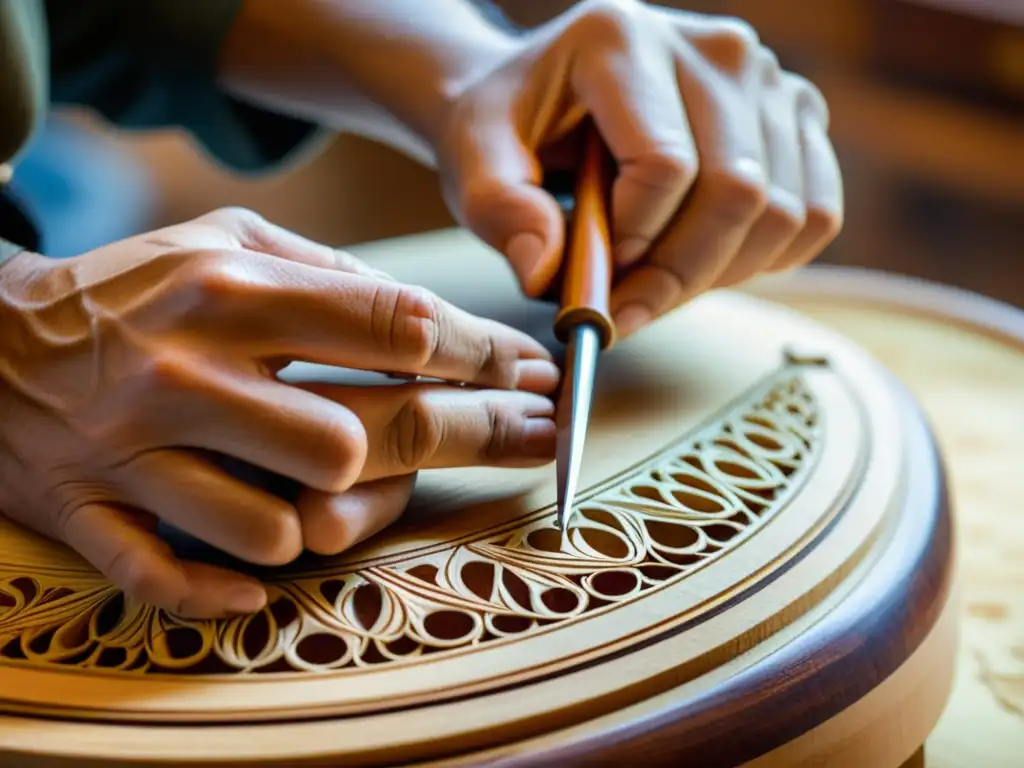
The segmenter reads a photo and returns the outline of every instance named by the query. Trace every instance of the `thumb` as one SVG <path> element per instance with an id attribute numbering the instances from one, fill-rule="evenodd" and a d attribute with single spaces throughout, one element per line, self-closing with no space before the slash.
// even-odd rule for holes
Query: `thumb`
<path id="1" fill-rule="evenodd" d="M 511 119 L 473 123 L 472 130 L 464 131 L 452 144 L 453 152 L 440 163 L 447 203 L 459 222 L 487 244 L 505 255 L 513 269 L 525 293 L 532 297 L 540 296 L 553 280 L 559 269 L 564 239 L 564 218 L 558 202 L 540 186 L 543 172 L 535 155 L 515 129 Z"/>

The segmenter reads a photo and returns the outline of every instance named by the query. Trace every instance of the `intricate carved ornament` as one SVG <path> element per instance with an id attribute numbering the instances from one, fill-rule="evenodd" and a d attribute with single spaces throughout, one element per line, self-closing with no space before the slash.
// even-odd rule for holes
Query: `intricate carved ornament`
<path id="1" fill-rule="evenodd" d="M 260 614 L 219 621 L 188 621 L 146 605 L 131 604 L 98 574 L 45 561 L 29 573 L 0 561 L 0 664 L 72 667 L 136 675 L 151 673 L 223 674 L 355 671 L 522 637 L 596 611 L 608 611 L 679 579 L 728 553 L 772 518 L 803 482 L 822 443 L 823 427 L 813 393 L 790 364 L 699 429 L 582 497 L 565 538 L 556 529 L 554 508 L 537 511 L 454 544 L 354 569 L 339 557 L 331 568 L 272 581 L 269 606 Z"/>

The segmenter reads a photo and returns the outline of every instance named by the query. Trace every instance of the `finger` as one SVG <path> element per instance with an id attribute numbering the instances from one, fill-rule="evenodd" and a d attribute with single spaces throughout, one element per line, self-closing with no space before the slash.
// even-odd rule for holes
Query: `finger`
<path id="1" fill-rule="evenodd" d="M 698 155 L 682 101 L 671 48 L 660 40 L 658 32 L 641 28 L 627 5 L 584 15 L 577 24 L 577 33 L 595 43 L 583 48 L 575 60 L 572 80 L 578 95 L 591 114 L 619 168 L 612 190 L 612 213 L 615 259 L 620 266 L 636 263 L 672 218 L 697 175 Z"/>
<path id="2" fill-rule="evenodd" d="M 761 65 L 761 99 L 760 114 L 769 182 L 768 205 L 751 229 L 743 245 L 715 283 L 721 287 L 739 284 L 771 267 L 802 230 L 806 219 L 804 200 L 804 167 L 800 133 L 797 121 L 797 91 L 789 78 L 785 77 L 774 54 L 764 48 L 760 51 Z"/>
<path id="3" fill-rule="evenodd" d="M 444 190 L 447 203 L 461 224 L 507 258 L 526 296 L 535 297 L 541 295 L 555 277 L 559 267 L 564 240 L 564 216 L 554 197 L 540 187 L 543 175 L 533 147 L 528 145 L 507 105 L 483 103 L 466 108 L 474 110 L 472 115 L 460 115 L 456 124 L 460 126 L 458 133 L 446 140 L 441 165 L 444 169 Z"/>
<path id="4" fill-rule="evenodd" d="M 298 499 L 298 508 L 302 523 L 304 541 L 309 550 L 322 555 L 334 555 L 349 549 L 387 527 L 397 519 L 407 506 L 415 484 L 415 474 L 387 478 L 357 485 L 342 494 L 327 494 L 307 489 Z"/>
<path id="5" fill-rule="evenodd" d="M 422 288 L 294 264 L 286 271 L 266 262 L 254 265 L 243 280 L 233 275 L 217 276 L 220 265 L 207 266 L 213 275 L 197 275 L 198 281 L 228 280 L 233 288 L 223 301 L 206 309 L 204 329 L 213 322 L 220 346 L 228 339 L 231 347 L 258 358 L 282 358 L 368 370 L 384 370 L 452 380 L 495 388 L 517 388 L 522 378 L 521 361 L 527 360 L 533 377 L 543 370 L 549 381 L 557 382 L 559 372 L 545 347 L 527 334 L 491 320 L 474 316 Z"/>
<path id="6" fill-rule="evenodd" d="M 648 270 L 641 276 L 628 275 L 612 294 L 611 308 L 619 331 L 624 337 L 636 330 L 639 320 L 656 318 L 711 287 L 739 250 L 767 203 L 765 165 L 759 119 L 747 74 L 740 76 L 742 88 L 722 86 L 721 75 L 691 53 L 676 68 L 701 161 L 701 170 L 690 195 L 663 237 L 656 243 L 647 258 L 647 264 L 661 272 Z M 673 278 L 659 282 L 654 278 L 664 272 Z"/>
<path id="7" fill-rule="evenodd" d="M 525 467 L 545 464 L 553 458 L 555 442 L 554 404 L 546 398 L 527 393 L 417 385 L 370 389 L 308 385 L 311 390 L 344 406 L 359 417 L 365 428 L 368 442 L 367 457 L 359 477 L 360 484 L 386 477 L 407 475 L 420 470 L 477 466 Z"/>
<path id="8" fill-rule="evenodd" d="M 820 116 L 821 108 L 816 106 L 817 100 L 808 96 L 799 117 L 804 174 L 804 192 L 807 215 L 803 229 L 772 266 L 772 271 L 782 271 L 809 262 L 837 237 L 842 228 L 844 215 L 844 196 L 841 169 L 833 146 L 828 136 L 824 121 Z"/>
<path id="9" fill-rule="evenodd" d="M 262 565 L 283 565 L 295 559 L 302 552 L 302 529 L 296 509 L 289 503 L 229 475 L 193 452 L 164 450 L 141 454 L 119 468 L 113 479 L 126 502 L 136 508 L 144 509 L 198 539 L 242 560 Z"/>
<path id="10" fill-rule="evenodd" d="M 79 508 L 66 519 L 62 533 L 65 542 L 78 552 L 130 598 L 188 618 L 209 619 L 256 612 L 266 605 L 266 591 L 258 581 L 215 566 L 178 560 L 167 545 L 155 535 L 151 517 L 130 512 L 111 505 L 93 504 Z"/>
<path id="11" fill-rule="evenodd" d="M 152 448 L 169 445 L 210 451 L 240 460 L 314 488 L 335 492 L 344 490 L 356 481 L 366 456 L 367 438 L 359 418 L 340 405 L 258 373 L 243 375 L 215 368 L 203 360 L 190 365 L 187 360 L 163 365 L 162 372 L 147 392 L 140 429 L 151 436 Z"/>
<path id="12" fill-rule="evenodd" d="M 255 212 L 240 207 L 226 207 L 196 218 L 195 223 L 211 226 L 231 238 L 230 247 L 251 251 L 325 269 L 331 269 L 390 281 L 394 280 L 386 273 L 372 267 L 348 252 L 336 249 L 308 239 L 270 222 Z"/>

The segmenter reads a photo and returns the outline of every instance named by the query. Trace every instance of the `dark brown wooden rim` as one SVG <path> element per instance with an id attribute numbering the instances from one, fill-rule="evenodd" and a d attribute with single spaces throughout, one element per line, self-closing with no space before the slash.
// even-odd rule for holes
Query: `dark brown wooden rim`
<path id="1" fill-rule="evenodd" d="M 926 416 L 909 390 L 890 373 L 908 438 L 907 493 L 900 521 L 888 546 L 870 574 L 831 613 L 804 635 L 712 690 L 674 703 L 642 719 L 622 722 L 597 735 L 584 735 L 551 747 L 490 760 L 487 765 L 505 768 L 599 763 L 613 765 L 678 765 L 681 761 L 704 768 L 722 768 L 744 763 L 791 741 L 851 706 L 890 676 L 921 645 L 945 608 L 952 585 L 954 545 L 945 466 Z M 1024 352 L 1024 311 L 980 294 L 927 280 L 866 268 L 813 265 L 793 274 L 763 279 L 766 289 L 752 292 L 769 299 L 803 295 L 824 300 L 855 301 L 964 327 Z"/>
<path id="2" fill-rule="evenodd" d="M 928 423 L 911 394 L 894 379 L 908 440 L 905 502 L 891 540 L 870 573 L 851 592 L 846 599 L 803 635 L 711 690 L 675 702 L 642 719 L 623 722 L 599 734 L 582 736 L 541 750 L 491 760 L 486 764 L 500 768 L 583 765 L 598 759 L 604 765 L 680 765 L 680 761 L 705 768 L 735 766 L 777 748 L 835 716 L 877 687 L 917 649 L 936 623 L 948 599 L 952 581 L 953 538 L 944 466 Z"/>
<path id="3" fill-rule="evenodd" d="M 600 733 L 579 736 L 550 747 L 487 760 L 487 765 L 503 768 L 585 765 L 698 765 L 709 768 L 738 765 L 789 742 L 845 710 L 883 682 L 920 646 L 945 608 L 951 590 L 953 541 L 945 468 L 928 421 L 910 392 L 890 374 L 893 390 L 902 410 L 908 445 L 905 507 L 888 545 L 872 570 L 837 607 L 805 634 L 714 689 L 673 703 L 641 719 L 624 721 Z M 960 325 L 1024 351 L 1024 312 L 991 299 L 956 288 L 872 270 L 829 266 L 808 268 L 790 277 L 769 279 L 765 298 L 806 295 L 818 299 L 851 300 Z M 518 745 L 509 743 L 505 748 L 510 754 Z"/>

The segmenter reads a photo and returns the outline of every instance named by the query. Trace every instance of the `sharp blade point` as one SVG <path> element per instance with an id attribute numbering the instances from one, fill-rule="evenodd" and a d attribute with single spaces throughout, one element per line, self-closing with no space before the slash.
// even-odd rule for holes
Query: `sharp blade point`
<path id="1" fill-rule="evenodd" d="M 598 356 L 600 352 L 600 338 L 598 330 L 589 324 L 581 324 L 572 333 L 567 344 L 567 367 L 570 377 L 563 389 L 557 413 L 558 442 L 556 463 L 557 469 L 557 516 L 559 529 L 566 531 L 575 500 L 590 412 Z"/>

